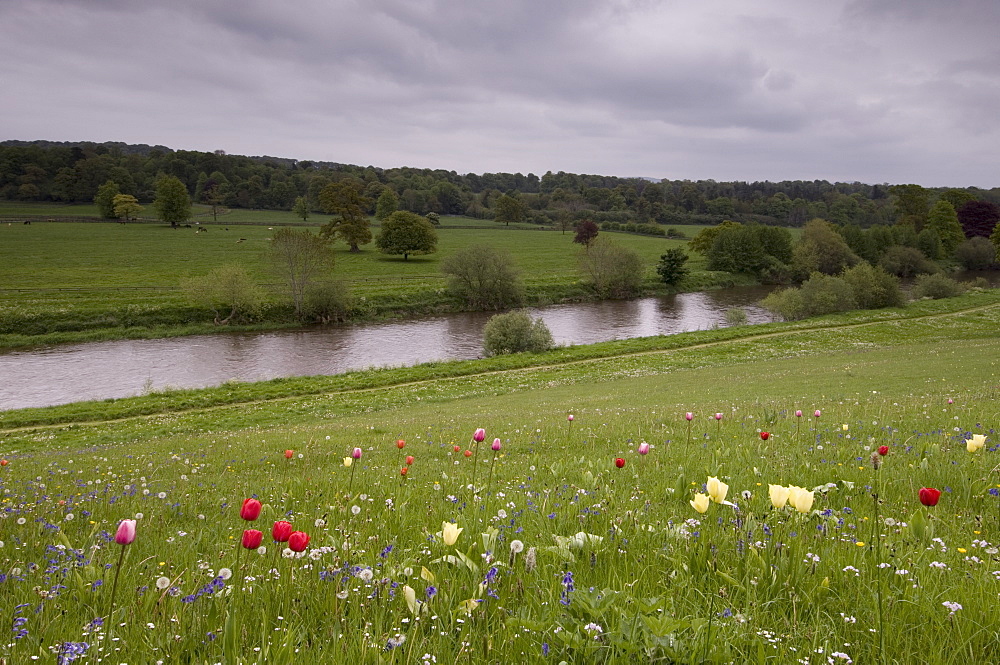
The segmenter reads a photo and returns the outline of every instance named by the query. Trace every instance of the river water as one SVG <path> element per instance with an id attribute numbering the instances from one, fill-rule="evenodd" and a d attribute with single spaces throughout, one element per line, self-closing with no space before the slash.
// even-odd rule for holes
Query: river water
<path id="1" fill-rule="evenodd" d="M 490 313 L 460 313 L 400 321 L 257 333 L 229 333 L 145 340 L 124 340 L 51 346 L 0 354 L 0 410 L 54 405 L 78 401 L 133 396 L 151 390 L 215 386 L 229 380 L 254 381 L 293 376 L 334 374 L 362 368 L 411 365 L 430 361 L 479 358 L 482 354 L 482 331 Z M 555 305 L 528 311 L 545 321 L 557 345 L 586 344 L 602 341 L 677 333 L 725 326 L 725 312 L 732 307 L 743 307 L 751 324 L 771 320 L 768 314 L 754 304 L 771 290 L 765 287 L 743 287 L 636 300 Z"/>

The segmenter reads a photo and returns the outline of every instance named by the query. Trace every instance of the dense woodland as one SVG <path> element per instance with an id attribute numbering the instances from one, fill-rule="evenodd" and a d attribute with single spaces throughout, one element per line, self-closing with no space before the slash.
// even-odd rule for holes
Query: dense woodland
<path id="1" fill-rule="evenodd" d="M 928 189 L 915 185 L 832 183 L 826 181 L 740 182 L 665 180 L 548 172 L 543 175 L 513 173 L 458 174 L 454 171 L 407 168 L 385 168 L 269 157 L 250 157 L 211 152 L 172 150 L 167 147 L 118 143 L 75 143 L 7 141 L 0 143 L 0 200 L 91 203 L 100 185 L 113 180 L 121 193 L 134 195 L 142 204 L 154 200 L 156 183 L 162 175 L 177 176 L 195 202 L 245 209 L 292 209 L 297 198 L 303 197 L 313 211 L 323 210 L 320 193 L 329 183 L 346 182 L 358 190 L 369 213 L 375 213 L 379 198 L 390 190 L 398 208 L 422 214 L 437 213 L 545 224 L 588 217 L 599 222 L 671 223 L 717 223 L 723 220 L 797 226 L 818 217 L 837 223 L 868 227 L 912 217 L 918 228 L 933 204 L 944 196 L 956 209 L 971 199 L 1000 204 L 1000 188 L 952 190 Z"/>

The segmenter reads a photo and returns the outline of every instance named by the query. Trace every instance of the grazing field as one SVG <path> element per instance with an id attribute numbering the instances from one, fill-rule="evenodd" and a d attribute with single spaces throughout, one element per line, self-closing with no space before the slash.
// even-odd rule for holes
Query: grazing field
<path id="1" fill-rule="evenodd" d="M 11 621 L 0 659 L 51 662 L 279 663 L 398 662 L 968 663 L 1000 660 L 995 610 L 1000 581 L 1000 478 L 997 455 L 1000 420 L 1000 307 L 993 292 L 895 310 L 672 337 L 670 349 L 630 342 L 604 344 L 593 357 L 553 355 L 511 357 L 508 367 L 475 363 L 350 374 L 307 396 L 246 386 L 243 402 L 197 401 L 191 391 L 107 403 L 104 422 L 61 422 L 69 409 L 32 410 L 37 423 L 47 411 L 55 424 L 29 426 L 14 412 L 0 424 L 0 488 L 0 612 Z M 117 405 L 159 400 L 160 409 L 135 417 Z M 188 400 L 187 411 L 171 411 L 171 399 Z M 284 525 L 300 533 L 286 542 Z"/>
<path id="2" fill-rule="evenodd" d="M 206 225 L 208 232 L 150 224 L 36 222 L 31 225 L 0 225 L 0 347 L 123 336 L 155 336 L 212 330 L 212 313 L 191 307 L 179 285 L 184 278 L 201 276 L 224 264 L 238 263 L 259 283 L 269 287 L 274 308 L 262 316 L 258 328 L 295 324 L 282 304 L 280 277 L 270 271 L 265 255 L 273 230 L 266 225 Z M 582 283 L 578 270 L 579 245 L 572 243 L 573 234 L 555 231 L 510 229 L 492 223 L 481 228 L 440 228 L 437 254 L 406 259 L 379 254 L 372 246 L 352 255 L 342 243 L 337 245 L 333 277 L 348 282 L 360 318 L 454 310 L 461 305 L 446 295 L 440 265 L 444 258 L 471 245 L 487 245 L 510 251 L 525 280 L 529 301 L 534 304 L 594 297 Z M 654 266 L 665 249 L 684 245 L 685 241 L 617 233 L 614 241 L 638 251 L 648 266 L 646 284 L 651 293 L 664 288 L 657 281 Z M 692 257 L 692 288 L 733 282 L 733 275 L 704 272 L 704 260 L 696 255 Z"/>

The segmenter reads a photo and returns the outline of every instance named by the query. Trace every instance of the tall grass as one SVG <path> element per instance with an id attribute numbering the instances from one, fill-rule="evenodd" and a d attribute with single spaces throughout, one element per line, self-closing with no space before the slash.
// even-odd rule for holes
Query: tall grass
<path id="1" fill-rule="evenodd" d="M 995 312 L 980 312 L 802 333 L 571 364 L 517 370 L 101 424 L 2 432 L 0 547 L 0 612 L 9 619 L 0 654 L 11 662 L 53 661 L 81 652 L 80 662 L 496 662 L 994 662 L 1000 656 L 994 619 L 1000 534 L 996 429 L 1000 421 Z M 489 486 L 473 482 L 472 432 L 479 426 L 502 443 Z M 312 536 L 303 556 L 285 556 L 268 535 L 279 518 Z M 805 512 L 770 504 L 768 484 L 795 485 L 814 491 L 815 503 Z M 712 476 L 729 485 L 726 499 L 698 514 L 689 502 Z M 124 549 L 109 540 L 123 518 L 138 519 L 138 537 Z M 264 530 L 265 550 L 243 551 L 239 543 L 245 528 Z M 251 523 L 240 519 L 240 503 L 252 495 L 264 504 L 262 517 Z M 938 506 L 921 507 L 917 491 L 924 486 L 943 490 Z M 452 545 L 443 538 L 446 521 L 463 529 Z M 111 581 L 120 573 L 115 611 L 109 615 Z M 342 459 L 356 446 L 364 455 L 347 469 Z M 985 448 L 969 453 L 967 440 L 987 436 Z M 694 412 L 688 444 L 686 411 Z"/>

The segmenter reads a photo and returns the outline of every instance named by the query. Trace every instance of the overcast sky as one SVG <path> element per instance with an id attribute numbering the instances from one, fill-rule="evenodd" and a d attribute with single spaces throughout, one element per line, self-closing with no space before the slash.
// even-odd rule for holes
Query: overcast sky
<path id="1" fill-rule="evenodd" d="M 951 186 L 1000 187 L 1000 53 L 998 0 L 502 0 L 168 0 L 0 0 L 0 139 L 117 141 L 166 145 L 172 148 L 322 160 L 386 167 L 409 166 L 472 172 L 568 172 L 681 179 L 750 180 L 816 179 Z"/>

